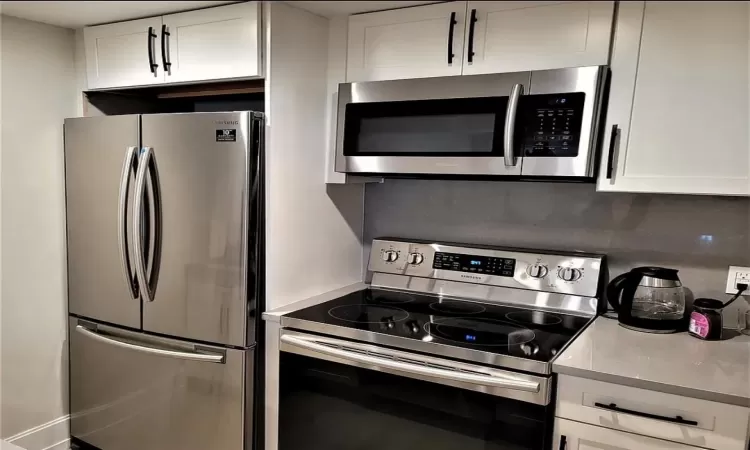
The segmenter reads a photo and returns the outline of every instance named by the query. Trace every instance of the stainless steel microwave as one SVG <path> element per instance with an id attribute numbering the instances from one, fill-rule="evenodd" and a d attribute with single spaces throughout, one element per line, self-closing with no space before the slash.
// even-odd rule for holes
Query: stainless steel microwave
<path id="1" fill-rule="evenodd" d="M 362 175 L 537 177 L 593 178 L 595 174 L 597 125 L 607 67 L 593 66 L 555 70 L 340 84 L 339 89 L 335 169 L 339 172 Z"/>

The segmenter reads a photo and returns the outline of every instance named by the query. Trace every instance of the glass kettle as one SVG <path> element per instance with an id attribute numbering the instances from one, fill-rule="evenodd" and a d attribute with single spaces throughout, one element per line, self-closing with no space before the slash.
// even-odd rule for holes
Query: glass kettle
<path id="1" fill-rule="evenodd" d="M 685 292 L 677 275 L 678 271 L 674 269 L 655 267 L 639 267 L 617 277 L 611 281 L 607 288 L 607 299 L 617 313 L 620 324 L 628 328 L 655 333 L 670 333 L 684 330 L 687 323 L 685 316 Z"/>

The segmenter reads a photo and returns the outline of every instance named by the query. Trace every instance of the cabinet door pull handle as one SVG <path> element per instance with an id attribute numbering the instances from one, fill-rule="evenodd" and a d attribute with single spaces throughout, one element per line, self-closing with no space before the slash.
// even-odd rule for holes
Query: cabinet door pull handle
<path id="1" fill-rule="evenodd" d="M 474 49 L 474 38 L 475 24 L 477 21 L 476 13 L 477 11 L 476 9 L 472 9 L 470 17 L 470 22 L 468 40 L 468 63 L 473 63 Z"/>
<path id="2" fill-rule="evenodd" d="M 642 412 L 618 407 L 615 403 L 606 404 L 595 402 L 594 406 L 611 411 L 618 412 L 641 417 L 670 422 L 685 425 L 698 426 L 698 421 L 687 420 L 680 416 L 670 417 L 647 413 Z"/>
<path id="3" fill-rule="evenodd" d="M 167 48 L 169 38 L 171 34 L 168 30 L 166 24 L 162 24 L 161 37 L 161 50 L 162 58 L 164 69 L 167 75 L 171 75 L 171 62 L 169 61 L 167 53 L 168 53 Z"/>
<path id="4" fill-rule="evenodd" d="M 607 161 L 607 165 L 606 178 L 611 179 L 613 175 L 614 165 L 614 155 L 618 132 L 618 126 L 616 123 L 612 128 L 610 139 L 608 157 Z"/>
<path id="5" fill-rule="evenodd" d="M 567 446 L 567 439 L 565 435 L 561 435 L 560 440 L 559 450 L 566 450 Z"/>
<path id="6" fill-rule="evenodd" d="M 448 39 L 448 48 L 447 52 L 448 56 L 448 63 L 449 65 L 453 63 L 454 54 L 453 50 L 454 34 L 454 29 L 457 22 L 456 19 L 456 12 L 452 12 L 450 18 L 449 32 Z"/>
<path id="7" fill-rule="evenodd" d="M 153 27 L 148 27 L 148 38 L 147 43 L 150 72 L 156 76 L 156 72 L 159 65 L 154 61 L 154 49 L 153 45 L 157 36 L 154 31 Z"/>

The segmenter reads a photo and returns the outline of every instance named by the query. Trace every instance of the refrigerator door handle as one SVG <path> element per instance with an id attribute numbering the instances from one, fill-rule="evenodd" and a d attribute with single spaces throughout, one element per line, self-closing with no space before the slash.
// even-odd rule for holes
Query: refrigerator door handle
<path id="1" fill-rule="evenodd" d="M 146 268 L 146 263 L 143 251 L 142 217 L 143 201 L 146 189 L 146 178 L 153 155 L 153 148 L 149 147 L 143 147 L 141 151 L 142 156 L 139 163 L 135 182 L 134 201 L 133 228 L 134 243 L 133 244 L 133 250 L 135 261 L 135 270 L 138 282 L 141 288 L 141 294 L 143 299 L 147 302 L 152 302 L 153 298 L 151 286 L 149 285 Z"/>
<path id="2" fill-rule="evenodd" d="M 225 363 L 225 354 L 209 352 L 196 346 L 194 352 L 176 350 L 171 348 L 155 346 L 153 343 L 140 343 L 131 337 L 122 337 L 107 333 L 106 335 L 94 330 L 88 328 L 80 324 L 76 324 L 76 331 L 84 336 L 103 343 L 127 349 L 155 355 L 201 362 L 205 362 L 221 364 Z"/>
<path id="3" fill-rule="evenodd" d="M 151 259 L 150 264 L 150 271 L 148 275 L 148 287 L 152 302 L 155 295 L 160 270 L 162 239 L 163 226 L 161 192 L 161 188 L 156 157 L 152 147 L 151 149 L 151 156 L 147 169 L 151 186 L 152 198 L 150 204 L 152 209 L 151 216 L 153 219 L 154 230 L 149 233 L 152 244 L 150 255 Z"/>
<path id="4" fill-rule="evenodd" d="M 138 283 L 136 278 L 134 278 L 129 258 L 127 252 L 128 248 L 127 227 L 128 195 L 130 188 L 130 173 L 137 168 L 137 153 L 138 147 L 132 146 L 128 148 L 123 164 L 120 186 L 118 208 L 118 240 L 121 263 L 123 274 L 131 296 L 134 300 L 138 298 Z"/>

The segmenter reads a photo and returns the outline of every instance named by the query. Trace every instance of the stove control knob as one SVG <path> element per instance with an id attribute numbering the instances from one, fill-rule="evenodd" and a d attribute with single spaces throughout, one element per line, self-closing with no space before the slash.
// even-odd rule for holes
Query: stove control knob
<path id="1" fill-rule="evenodd" d="M 527 273 L 533 278 L 543 278 L 547 275 L 548 271 L 547 266 L 540 264 L 534 264 L 529 266 L 528 265 Z"/>
<path id="2" fill-rule="evenodd" d="M 397 260 L 398 259 L 398 255 L 397 251 L 391 250 L 387 250 L 382 253 L 382 259 L 387 262 L 393 262 Z"/>
<path id="3" fill-rule="evenodd" d="M 580 270 L 575 268 L 565 267 L 559 270 L 558 274 L 559 278 L 565 281 L 571 282 L 576 281 L 581 278 L 582 274 Z"/>
<path id="4" fill-rule="evenodd" d="M 417 334 L 421 331 L 419 324 L 416 320 L 412 321 L 407 321 L 405 324 L 405 328 L 407 333 L 416 335 Z"/>
<path id="5" fill-rule="evenodd" d="M 417 265 L 421 264 L 424 260 L 424 258 L 423 254 L 419 253 L 409 253 L 407 257 L 407 261 L 408 263 L 413 265 Z"/>

